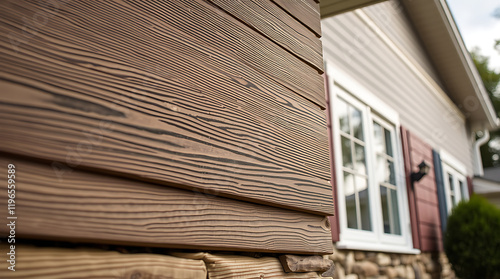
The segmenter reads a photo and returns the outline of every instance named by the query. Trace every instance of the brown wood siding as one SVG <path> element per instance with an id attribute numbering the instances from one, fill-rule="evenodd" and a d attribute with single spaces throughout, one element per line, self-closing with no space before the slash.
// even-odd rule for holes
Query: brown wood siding
<path id="1" fill-rule="evenodd" d="M 273 3 L 268 0 L 254 0 L 238 1 L 216 0 L 209 0 L 216 5 L 229 13 L 247 25 L 254 29 L 268 38 L 272 39 L 282 47 L 312 66 L 320 72 L 323 72 L 323 64 L 321 42 L 313 33 L 283 10 Z"/>
<path id="2" fill-rule="evenodd" d="M 271 0 L 279 6 L 285 11 L 295 18 L 305 26 L 311 30 L 317 37 L 321 37 L 321 26 L 320 22 L 316 20 L 320 15 L 320 7 L 318 1 L 308 0 Z"/>
<path id="3" fill-rule="evenodd" d="M 207 267 L 208 274 L 208 278 L 213 279 L 253 278 L 272 279 L 306 279 L 323 278 L 316 272 L 306 272 L 286 273 L 278 258 L 270 257 L 261 257 L 259 258 L 234 255 L 214 254 L 206 253 L 173 253 L 174 256 L 190 259 L 200 259 L 204 261 Z"/>
<path id="4" fill-rule="evenodd" d="M 402 128 L 403 140 L 404 145 L 408 149 L 405 153 L 405 166 L 407 178 L 407 184 L 410 186 L 408 190 L 409 196 L 410 208 L 414 246 L 425 252 L 430 251 L 442 251 L 442 238 L 436 179 L 433 170 L 433 156 L 431 146 L 415 135 Z M 418 171 L 418 166 L 424 159 L 431 167 L 431 171 L 419 181 L 412 183 L 409 177 L 413 171 Z"/>
<path id="5" fill-rule="evenodd" d="M 8 36 L 3 36 L 3 46 L 0 58 L 4 67 L 0 75 L 5 96 L 2 101 L 3 115 L 0 123 L 5 130 L 1 137 L 5 151 L 52 160 L 184 188 L 202 188 L 225 196 L 327 215 L 332 213 L 328 158 L 325 113 L 316 105 L 288 89 L 299 86 L 303 91 L 318 93 L 324 102 L 323 80 L 318 72 L 275 44 L 222 11 L 203 1 L 167 1 L 162 4 L 141 2 L 92 3 L 81 1 L 72 1 L 60 6 L 56 13 L 29 2 L 2 2 L 2 33 L 18 32 L 23 26 L 22 17 L 41 10 L 51 16 L 46 25 L 27 41 L 18 46 L 18 53 L 9 45 Z M 291 85 L 277 77 L 286 72 L 304 84 Z M 90 135 L 100 138 L 98 144 L 91 144 L 85 139 Z M 245 41 L 234 37 L 245 35 Z M 284 69 L 271 68 L 272 64 Z M 202 26 L 207 30 L 200 32 Z"/>
<path id="6" fill-rule="evenodd" d="M 16 213 L 20 220 L 16 228 L 16 236 L 20 237 L 68 240 L 77 239 L 81 241 L 146 246 L 220 250 L 295 253 L 328 253 L 332 248 L 332 244 L 329 240 L 330 230 L 326 217 L 218 197 L 204 192 L 194 192 L 115 177 L 74 170 L 59 178 L 50 163 L 35 163 L 9 157 L 0 157 L 0 165 L 5 166 L 10 163 L 16 165 L 18 192 L 16 198 Z M 0 206 L 7 208 L 7 191 L 0 191 Z M 0 235 L 8 235 L 8 226 L 0 226 Z M 2 168 L 1 177 L 7 177 L 7 168 Z M 6 219 L 7 209 L 0 216 Z"/>
<path id="7" fill-rule="evenodd" d="M 155 254 L 124 254 L 112 251 L 102 251 L 95 249 L 84 249 L 44 248 L 21 245 L 16 245 L 16 262 L 15 271 L 7 270 L 8 262 L 2 260 L 0 266 L 0 278 L 27 278 L 50 279 L 77 278 L 108 278 L 112 279 L 127 278 L 164 278 L 187 279 L 207 279 L 207 269 L 205 263 L 201 260 L 187 259 Z M 7 251 L 6 247 L 2 247 L 2 251 Z"/>
<path id="8" fill-rule="evenodd" d="M 298 9 L 286 13 L 270 0 L 257 0 L 236 6 L 218 0 L 171 1 L 15 1 L 0 2 L 0 85 L 2 97 L 0 101 L 0 153 L 9 154 L 10 160 L 36 160 L 39 164 L 25 164 L 38 175 L 26 174 L 24 209 L 20 211 L 34 221 L 47 217 L 40 212 L 49 212 L 61 220 L 41 230 L 37 221 L 19 228 L 21 234 L 39 238 L 60 239 L 64 233 L 69 239 L 101 242 L 121 241 L 139 245 L 170 247 L 208 247 L 212 249 L 313 253 L 330 253 L 332 245 L 326 217 L 334 213 L 331 190 L 325 103 L 320 40 L 297 19 L 308 17 L 319 26 L 319 12 L 313 15 Z M 214 217 L 212 221 L 200 218 L 198 211 L 184 211 L 189 228 L 172 226 L 168 218 L 176 218 L 178 209 L 189 205 L 175 203 L 174 196 L 192 199 L 198 193 L 209 196 L 209 208 Z M 144 208 L 138 209 L 136 220 L 124 199 L 114 205 L 111 201 L 121 193 L 122 186 L 132 196 L 144 196 Z M 80 198 L 97 198 L 100 203 L 118 206 L 108 212 L 87 211 L 87 206 L 75 202 Z M 151 213 L 156 207 L 153 196 L 160 197 L 165 215 Z M 88 181 L 109 191 L 88 191 Z M 153 234 L 145 224 L 161 224 L 158 234 Z M 79 229 L 78 217 L 96 225 Z M 123 221 L 121 225 L 104 221 L 116 217 Z M 49 163 L 53 169 L 42 174 L 38 168 L 47 168 Z M 241 221 L 249 226 L 237 228 L 233 224 Z M 263 7 L 274 7 L 265 14 Z M 71 204 L 61 192 L 71 197 Z"/>

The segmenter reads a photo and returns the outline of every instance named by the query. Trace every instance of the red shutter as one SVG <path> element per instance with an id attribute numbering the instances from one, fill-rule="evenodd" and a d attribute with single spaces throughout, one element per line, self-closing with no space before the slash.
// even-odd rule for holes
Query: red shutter
<path id="1" fill-rule="evenodd" d="M 326 100 L 327 127 L 329 142 L 330 165 L 331 173 L 331 182 L 333 194 L 334 206 L 334 212 L 335 216 L 330 216 L 329 219 L 331 227 L 332 240 L 335 242 L 339 241 L 339 235 L 340 233 L 338 215 L 338 210 L 337 206 L 338 204 L 337 193 L 337 188 L 335 168 L 333 141 L 332 126 L 330 99 L 328 80 L 328 76 L 325 72 L 323 75 L 325 84 Z"/>
<path id="2" fill-rule="evenodd" d="M 403 144 L 403 151 L 405 162 L 405 171 L 407 182 L 407 186 L 414 247 L 418 248 L 424 252 L 431 251 L 443 251 L 441 226 L 437 191 L 437 185 L 433 168 L 433 159 L 432 148 L 428 144 L 405 129 L 401 127 L 402 140 Z M 418 164 L 424 159 L 431 167 L 431 171 L 418 182 L 412 183 L 410 176 L 412 171 L 416 171 Z"/>

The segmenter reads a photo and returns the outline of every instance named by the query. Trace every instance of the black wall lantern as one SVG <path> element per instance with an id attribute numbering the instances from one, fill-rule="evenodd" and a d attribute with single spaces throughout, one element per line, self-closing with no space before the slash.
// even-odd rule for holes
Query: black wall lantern
<path id="1" fill-rule="evenodd" d="M 422 179 L 425 175 L 427 175 L 430 169 L 430 165 L 424 160 L 417 166 L 419 167 L 419 171 L 417 172 L 412 172 L 411 175 L 411 181 L 413 182 L 417 182 Z"/>

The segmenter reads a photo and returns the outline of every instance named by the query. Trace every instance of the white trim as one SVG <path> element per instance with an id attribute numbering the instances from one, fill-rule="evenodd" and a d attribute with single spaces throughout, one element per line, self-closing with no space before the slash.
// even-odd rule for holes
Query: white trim
<path id="1" fill-rule="evenodd" d="M 458 108 L 453 102 L 450 98 L 429 74 L 409 55 L 395 44 L 376 24 L 363 10 L 355 10 L 354 14 L 364 23 L 387 45 L 401 60 L 434 94 L 444 105 L 448 106 L 465 122 L 465 116 Z"/>
<path id="2" fill-rule="evenodd" d="M 419 254 L 422 252 L 418 249 L 412 248 L 410 247 L 392 246 L 385 244 L 376 244 L 372 243 L 368 244 L 364 243 L 360 243 L 359 241 L 340 241 L 336 243 L 336 248 L 339 249 L 361 250 L 366 251 L 372 251 L 392 253 L 413 254 Z"/>
<path id="3" fill-rule="evenodd" d="M 465 165 L 457 159 L 450 154 L 444 150 L 440 150 L 439 152 L 441 159 L 441 161 L 446 163 L 448 165 L 453 168 L 461 174 L 465 176 L 467 175 L 467 169 Z"/>
<path id="4" fill-rule="evenodd" d="M 334 78 L 330 78 L 333 84 L 330 84 L 330 88 L 334 89 L 335 85 L 339 86 L 348 92 L 355 92 L 355 94 L 349 93 L 354 97 L 366 104 L 367 104 L 380 115 L 384 118 L 395 124 L 397 126 L 399 126 L 399 115 L 396 111 L 386 104 L 374 94 L 360 84 L 352 78 L 339 69 L 328 66 L 328 76 Z"/>
<path id="5" fill-rule="evenodd" d="M 442 161 L 443 172 L 444 180 L 445 196 L 447 205 L 448 214 L 450 214 L 454 206 L 454 203 L 451 199 L 451 187 L 449 179 L 449 175 L 451 175 L 454 189 L 453 193 L 454 199 L 458 202 L 469 199 L 468 193 L 467 182 L 465 176 L 450 166 L 444 161 Z M 462 182 L 462 188 L 460 188 L 460 183 L 458 182 Z M 463 192 L 466 196 L 461 196 Z"/>

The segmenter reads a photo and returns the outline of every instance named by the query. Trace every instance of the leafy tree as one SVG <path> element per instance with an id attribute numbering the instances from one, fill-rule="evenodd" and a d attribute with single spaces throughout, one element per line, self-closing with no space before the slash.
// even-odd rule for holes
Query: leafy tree
<path id="1" fill-rule="evenodd" d="M 479 49 L 475 48 L 471 52 L 472 57 L 484 84 L 493 105 L 498 116 L 500 116 L 500 92 L 499 88 L 500 82 L 500 73 L 489 67 L 489 58 L 480 54 Z M 490 133 L 490 139 L 488 143 L 484 145 L 480 148 L 483 163 L 483 167 L 500 167 L 500 129 L 499 129 Z M 500 49 L 500 44 L 496 46 Z"/>

